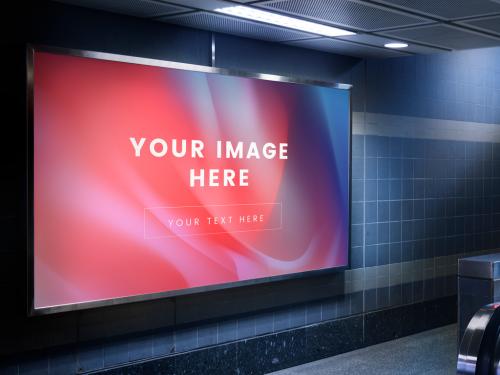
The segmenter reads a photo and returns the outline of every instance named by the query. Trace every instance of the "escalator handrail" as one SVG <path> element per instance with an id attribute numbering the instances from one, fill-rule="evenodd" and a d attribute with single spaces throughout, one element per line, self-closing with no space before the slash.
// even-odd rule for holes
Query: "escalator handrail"
<path id="1" fill-rule="evenodd" d="M 496 347 L 500 325 L 500 303 L 494 303 L 485 306 L 478 310 L 469 323 L 462 339 L 460 345 L 457 363 L 457 375 L 468 375 L 475 374 L 486 375 L 495 373 L 495 362 L 499 362 L 495 359 Z"/>

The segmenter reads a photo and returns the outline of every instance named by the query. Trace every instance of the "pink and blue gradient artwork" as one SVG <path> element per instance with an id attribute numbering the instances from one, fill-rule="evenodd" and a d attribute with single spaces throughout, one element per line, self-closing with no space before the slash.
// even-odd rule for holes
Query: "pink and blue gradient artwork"
<path id="1" fill-rule="evenodd" d="M 34 54 L 33 121 L 34 147 L 34 308 L 39 309 L 196 288 L 344 266 L 348 263 L 349 229 L 350 100 L 348 90 L 293 83 L 280 82 L 81 57 L 38 51 Z"/>

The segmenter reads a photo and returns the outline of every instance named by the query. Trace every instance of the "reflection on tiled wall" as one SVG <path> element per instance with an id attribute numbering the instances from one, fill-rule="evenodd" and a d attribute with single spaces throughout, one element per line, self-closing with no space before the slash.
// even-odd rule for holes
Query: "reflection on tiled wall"
<path id="1" fill-rule="evenodd" d="M 400 303 L 409 303 L 455 293 L 456 256 L 496 248 L 500 243 L 500 144 L 429 139 L 418 139 L 376 136 L 372 135 L 355 135 L 353 139 L 352 198 L 352 268 L 365 268 L 365 274 L 370 267 L 390 266 L 402 274 L 400 279 L 387 290 L 369 289 L 365 291 L 365 310 L 381 308 Z M 420 277 L 411 284 L 405 283 L 414 264 L 422 264 Z M 445 282 L 437 279 L 444 277 Z"/>
<path id="2" fill-rule="evenodd" d="M 369 99 L 366 104 L 368 112 L 396 114 L 400 115 L 452 120 L 500 124 L 500 48 L 489 48 L 430 55 L 424 55 L 407 58 L 402 58 L 379 60 L 369 60 L 367 70 L 367 95 Z"/>
<path id="3" fill-rule="evenodd" d="M 410 306 L 456 294 L 457 257 L 485 252 L 500 246 L 500 115 L 500 49 L 360 62 L 352 71 L 354 122 L 352 165 L 352 269 L 344 272 L 343 277 L 332 275 L 332 298 L 215 321 L 96 343 L 91 343 L 5 365 L 7 373 L 28 373 L 31 368 L 44 369 L 51 374 L 96 370 L 132 362 L 289 330 L 340 318 L 365 313 L 359 340 L 365 344 L 378 342 L 369 333 L 370 312 L 396 306 Z M 372 323 L 376 334 L 389 329 L 391 314 L 386 322 Z M 403 332 L 418 332 L 410 318 L 401 322 Z M 344 290 L 338 293 L 333 290 L 338 283 Z M 382 339 L 393 338 L 390 333 Z"/>
<path id="4" fill-rule="evenodd" d="M 277 332 L 385 308 L 416 303 L 456 294 L 456 257 L 469 253 L 476 253 L 496 246 L 500 239 L 500 144 L 429 139 L 420 139 L 354 134 L 353 139 L 352 183 L 352 269 L 344 273 L 344 293 L 328 299 L 195 326 L 167 330 L 74 348 L 61 359 L 61 355 L 42 357 L 41 361 L 53 373 L 96 370 L 144 359 L 148 359 Z M 20 373 L 30 368 L 29 364 L 40 366 L 40 358 L 21 364 Z"/>

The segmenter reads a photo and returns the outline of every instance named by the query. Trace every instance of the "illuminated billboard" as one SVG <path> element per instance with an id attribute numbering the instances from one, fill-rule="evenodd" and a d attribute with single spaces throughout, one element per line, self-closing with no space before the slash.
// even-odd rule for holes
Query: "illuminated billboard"
<path id="1" fill-rule="evenodd" d="M 348 265 L 350 209 L 350 92 L 347 86 L 300 81 L 269 75 L 236 75 L 212 68 L 110 54 L 44 48 L 31 50 L 28 70 L 30 111 L 31 261 L 32 312 L 53 312 L 121 302 L 163 297 L 265 281 Z"/>

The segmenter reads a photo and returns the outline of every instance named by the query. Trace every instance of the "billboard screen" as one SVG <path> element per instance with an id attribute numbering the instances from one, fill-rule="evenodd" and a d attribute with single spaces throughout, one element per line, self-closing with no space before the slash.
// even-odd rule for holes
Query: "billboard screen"
<path id="1" fill-rule="evenodd" d="M 31 63 L 32 205 L 32 311 L 60 311 L 122 301 L 146 299 L 243 284 L 247 281 L 348 266 L 350 200 L 350 91 L 336 86 L 324 86 L 293 82 L 272 76 L 249 77 L 231 75 L 209 68 L 115 55 L 38 50 L 33 50 Z"/>

